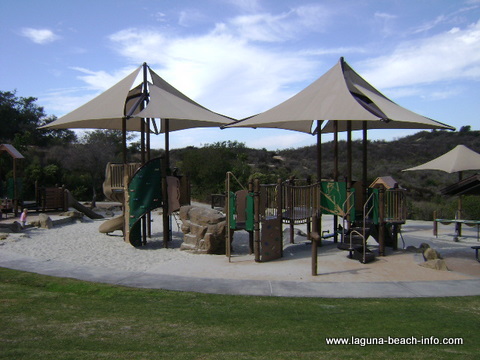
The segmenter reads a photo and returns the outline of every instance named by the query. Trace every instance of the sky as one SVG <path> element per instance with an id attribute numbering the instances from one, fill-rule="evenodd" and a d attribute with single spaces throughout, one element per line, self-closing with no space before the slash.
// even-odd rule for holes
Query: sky
<path id="1" fill-rule="evenodd" d="M 37 105 L 44 107 L 46 114 L 60 117 L 80 106 L 110 87 L 145 62 L 159 75 L 187 96 L 211 110 L 237 119 L 241 119 L 267 110 L 294 95 L 316 80 L 337 63 L 341 56 L 361 76 L 385 95 L 400 105 L 420 114 L 455 127 L 470 126 L 472 130 L 480 130 L 480 0 L 143 0 L 0 0 L 0 91 L 16 91 L 17 96 L 38 98 Z M 237 141 L 253 148 L 276 150 L 306 146 L 316 144 L 316 137 L 295 131 L 268 129 L 239 129 L 196 128 L 174 132 L 170 135 L 170 147 L 201 146 L 221 141 Z M 371 130 L 368 135 L 371 140 L 392 140 L 412 134 L 419 130 Z M 152 148 L 164 148 L 163 135 L 152 136 Z M 323 135 L 322 141 L 331 141 L 331 135 Z M 361 132 L 354 132 L 354 138 L 361 138 Z"/>

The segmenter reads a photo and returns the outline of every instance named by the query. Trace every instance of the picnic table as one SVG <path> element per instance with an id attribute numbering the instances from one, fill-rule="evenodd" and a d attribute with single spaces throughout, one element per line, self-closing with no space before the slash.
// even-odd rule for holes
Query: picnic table
<path id="1" fill-rule="evenodd" d="M 456 224 L 455 225 L 455 229 L 456 233 L 454 239 L 454 241 L 458 241 L 458 237 L 461 236 L 461 225 L 464 224 L 468 226 L 476 226 L 477 228 L 477 241 L 480 241 L 480 220 L 453 219 L 434 219 L 434 222 L 433 233 L 435 237 L 438 237 L 438 223 L 440 223 L 444 225 L 448 225 L 452 223 Z"/>

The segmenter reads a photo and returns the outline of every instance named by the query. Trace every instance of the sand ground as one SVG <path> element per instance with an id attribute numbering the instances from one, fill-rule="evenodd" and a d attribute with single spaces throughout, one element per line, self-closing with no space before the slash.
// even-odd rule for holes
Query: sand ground
<path id="1" fill-rule="evenodd" d="M 475 260 L 475 252 L 470 246 L 479 245 L 477 228 L 465 227 L 459 242 L 453 242 L 454 225 L 440 225 L 438 237 L 433 236 L 431 221 L 408 221 L 402 227 L 398 250 L 387 249 L 386 256 L 377 256 L 375 261 L 365 264 L 347 257 L 347 252 L 338 250 L 333 240 L 324 240 L 318 251 L 318 276 L 311 276 L 311 244 L 302 233 L 306 232 L 306 225 L 295 226 L 295 243 L 290 245 L 288 225 L 284 229 L 284 257 L 271 262 L 257 263 L 248 252 L 248 234 L 244 231 L 237 231 L 234 236 L 232 257 L 196 254 L 179 250 L 183 237 L 176 220 L 172 219 L 172 240 L 167 248 L 163 247 L 163 233 L 161 215 L 153 212 L 152 237 L 143 248 L 135 248 L 124 242 L 120 230 L 109 235 L 99 233 L 98 228 L 104 220 L 92 220 L 85 217 L 82 221 L 55 226 L 51 230 L 30 227 L 19 233 L 12 233 L 0 242 L 0 250 L 45 261 L 52 260 L 110 270 L 134 271 L 149 274 L 179 275 L 196 278 L 278 280 L 308 282 L 357 282 L 463 280 L 480 278 L 480 263 Z M 450 271 L 433 270 L 419 265 L 424 262 L 422 255 L 404 250 L 409 246 L 417 247 L 422 243 L 427 243 L 441 254 Z M 332 231 L 332 217 L 323 215 L 322 229 Z M 377 253 L 378 244 L 370 238 L 368 248 Z M 55 220 L 63 218 L 52 212 L 50 217 Z M 10 217 L 0 221 L 5 223 L 17 220 Z M 29 221 L 35 220 L 36 212 L 29 215 Z M 105 205 L 99 211 L 104 212 Z"/>

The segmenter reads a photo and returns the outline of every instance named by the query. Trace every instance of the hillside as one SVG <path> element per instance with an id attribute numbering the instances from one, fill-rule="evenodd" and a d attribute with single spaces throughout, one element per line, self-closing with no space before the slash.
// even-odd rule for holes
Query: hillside
<path id="1" fill-rule="evenodd" d="M 480 131 L 471 131 L 467 128 L 457 132 L 441 131 L 422 131 L 415 134 L 392 141 L 368 141 L 368 183 L 372 182 L 376 177 L 389 175 L 396 179 L 401 186 L 408 189 L 411 199 L 418 201 L 422 200 L 429 201 L 440 194 L 440 190 L 458 180 L 458 174 L 449 174 L 439 171 L 421 171 L 403 172 L 401 170 L 424 163 L 445 153 L 461 143 L 475 151 L 480 152 Z M 265 181 L 273 181 L 278 177 L 285 179 L 292 175 L 302 179 L 308 176 L 316 179 L 316 146 L 312 146 L 278 151 L 271 151 L 247 148 L 236 143 L 231 149 L 243 163 L 248 163 L 250 175 L 255 174 Z M 334 161 L 333 154 L 333 142 L 322 143 L 322 178 L 332 178 Z M 353 174 L 354 180 L 361 180 L 362 172 L 362 143 L 359 139 L 353 142 Z M 346 141 L 339 141 L 339 169 L 340 179 L 344 178 L 346 171 Z M 172 164 L 176 164 L 184 173 L 189 173 L 188 169 L 182 168 L 183 160 L 187 149 L 180 149 L 172 152 Z M 470 175 L 476 172 L 466 172 L 463 177 Z M 188 148 L 192 151 L 202 151 L 202 149 Z"/>

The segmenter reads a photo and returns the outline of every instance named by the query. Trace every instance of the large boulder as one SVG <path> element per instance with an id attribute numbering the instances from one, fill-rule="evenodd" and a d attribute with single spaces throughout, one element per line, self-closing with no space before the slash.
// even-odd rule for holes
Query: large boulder
<path id="1" fill-rule="evenodd" d="M 226 219 L 224 214 L 216 210 L 204 207 L 184 206 L 180 210 L 180 218 L 182 222 L 181 230 L 184 234 L 184 240 L 181 246 L 181 250 L 189 250 L 197 253 L 210 254 L 225 254 Z"/>
<path id="2" fill-rule="evenodd" d="M 40 213 L 37 220 L 33 221 L 30 222 L 31 225 L 34 226 L 47 229 L 51 229 L 53 226 L 53 222 L 51 218 L 46 214 L 44 213 Z"/>

